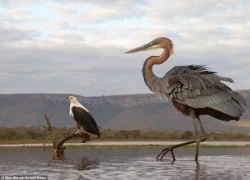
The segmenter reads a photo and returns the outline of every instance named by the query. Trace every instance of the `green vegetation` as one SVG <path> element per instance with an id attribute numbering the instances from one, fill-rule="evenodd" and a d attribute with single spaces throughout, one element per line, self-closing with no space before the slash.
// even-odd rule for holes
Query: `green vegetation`
<path id="1" fill-rule="evenodd" d="M 186 140 L 195 139 L 195 135 L 194 132 L 187 130 L 189 131 L 165 131 L 145 130 L 121 130 L 103 129 L 101 135 L 101 139 L 104 140 Z M 209 139 L 210 140 L 214 140 L 218 141 L 223 140 L 238 140 L 245 141 L 250 140 L 250 134 L 244 133 L 239 133 L 219 132 L 210 132 L 212 133 L 208 133 Z"/>
<path id="2" fill-rule="evenodd" d="M 192 131 L 166 131 L 144 130 L 121 130 L 105 129 L 101 129 L 101 139 L 92 138 L 92 140 L 104 140 L 102 141 L 111 140 L 168 140 L 187 140 L 196 138 Z M 10 128 L 2 127 L 0 130 L 0 143 L 22 143 L 51 142 L 50 136 L 48 132 L 46 127 L 30 127 L 32 128 L 22 127 Z M 245 141 L 250 141 L 250 134 L 244 133 L 215 132 L 208 133 L 209 140 L 224 141 L 236 140 Z M 75 128 L 53 128 L 53 136 L 58 139 L 69 133 L 75 132 Z M 74 139 L 73 142 L 79 142 L 81 139 Z"/>

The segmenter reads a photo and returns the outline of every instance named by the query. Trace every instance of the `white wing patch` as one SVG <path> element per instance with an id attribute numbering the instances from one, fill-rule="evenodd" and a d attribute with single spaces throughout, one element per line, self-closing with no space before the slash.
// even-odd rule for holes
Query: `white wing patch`
<path id="1" fill-rule="evenodd" d="M 89 113 L 88 109 L 86 108 L 81 104 L 77 101 L 71 101 L 70 106 L 69 115 L 73 117 L 72 107 L 75 106 L 76 107 L 80 107 Z"/>
<path id="2" fill-rule="evenodd" d="M 82 108 L 89 113 L 88 109 L 87 109 L 82 105 L 79 103 L 80 104 L 76 107 L 81 107 Z"/>

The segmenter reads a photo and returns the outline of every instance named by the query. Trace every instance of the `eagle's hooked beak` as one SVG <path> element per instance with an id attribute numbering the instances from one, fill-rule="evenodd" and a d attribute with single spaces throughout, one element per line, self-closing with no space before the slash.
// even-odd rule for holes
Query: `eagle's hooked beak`
<path id="1" fill-rule="evenodd" d="M 135 53 L 141 51 L 155 50 L 156 49 L 161 48 L 161 45 L 160 47 L 159 42 L 152 41 L 144 45 L 138 47 L 126 52 L 127 53 Z"/>

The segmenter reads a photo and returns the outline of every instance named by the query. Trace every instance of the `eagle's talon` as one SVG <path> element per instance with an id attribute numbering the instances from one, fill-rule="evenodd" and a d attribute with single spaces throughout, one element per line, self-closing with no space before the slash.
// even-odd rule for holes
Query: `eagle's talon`
<path id="1" fill-rule="evenodd" d="M 73 134 L 78 135 L 82 134 L 81 133 L 81 130 L 79 129 Z"/>

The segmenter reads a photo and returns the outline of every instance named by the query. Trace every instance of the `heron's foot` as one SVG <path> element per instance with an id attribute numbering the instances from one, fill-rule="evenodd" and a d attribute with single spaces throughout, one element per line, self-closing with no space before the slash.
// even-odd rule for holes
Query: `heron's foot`
<path id="1" fill-rule="evenodd" d="M 176 160 L 175 157 L 173 150 L 177 147 L 175 146 L 170 146 L 166 148 L 165 148 L 157 155 L 156 159 L 157 161 L 162 160 L 163 160 L 163 158 L 168 152 L 172 152 L 171 153 L 173 159 L 172 163 Z"/>
<path id="2" fill-rule="evenodd" d="M 169 152 L 171 152 L 172 157 L 173 159 L 173 163 L 176 160 L 175 157 L 173 150 L 176 148 L 184 146 L 190 144 L 197 143 L 196 146 L 196 156 L 195 161 L 198 162 L 198 155 L 199 151 L 197 150 L 199 150 L 199 146 L 200 142 L 203 142 L 207 140 L 207 138 L 205 137 L 202 139 L 194 140 L 178 144 L 170 146 L 164 149 L 157 155 L 156 160 L 162 160 L 165 155 Z"/>

